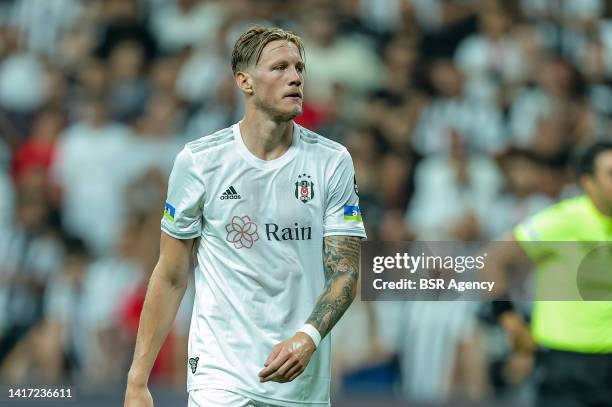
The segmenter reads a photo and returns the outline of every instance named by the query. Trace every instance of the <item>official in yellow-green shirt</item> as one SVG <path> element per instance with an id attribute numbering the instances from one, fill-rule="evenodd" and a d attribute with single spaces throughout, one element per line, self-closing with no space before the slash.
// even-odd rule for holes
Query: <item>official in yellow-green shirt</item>
<path id="1" fill-rule="evenodd" d="M 589 196 L 581 196 L 576 198 L 565 200 L 541 212 L 515 228 L 514 236 L 528 256 L 535 262 L 538 268 L 555 267 L 554 262 L 566 262 L 566 265 L 578 272 L 574 264 L 568 264 L 578 255 L 562 253 L 581 246 L 572 242 L 612 242 L 612 218 L 603 215 L 597 208 Z M 612 353 L 612 301 L 572 301 L 573 297 L 569 296 L 558 301 L 535 301 L 532 317 L 532 333 L 537 344 L 553 349 L 586 353 Z M 568 242 L 555 244 L 539 244 L 536 242 L 555 242 L 557 241 Z M 552 279 L 547 279 L 543 284 L 551 285 L 556 281 Z M 583 251 L 585 257 L 588 253 L 590 246 L 586 245 Z M 612 273 L 612 263 L 608 270 L 597 271 Z M 612 163 L 612 149 L 609 154 Z M 575 285 L 576 277 L 571 283 Z"/>
<path id="2" fill-rule="evenodd" d="M 540 350 L 537 361 L 538 368 L 543 373 L 538 383 L 536 405 L 540 407 L 581 407 L 612 406 L 612 301 L 581 301 L 579 264 L 573 262 L 590 254 L 594 247 L 605 247 L 607 242 L 612 243 L 612 142 L 597 142 L 583 152 L 577 162 L 577 175 L 586 195 L 564 200 L 538 213 L 517 226 L 508 240 L 517 247 L 506 251 L 507 262 L 515 262 L 519 256 L 527 256 L 536 266 L 536 299 L 533 310 L 531 324 L 532 337 Z M 607 266 L 596 268 L 595 273 L 601 274 L 598 290 L 601 299 L 612 299 L 612 288 L 609 283 L 612 275 L 612 260 Z M 560 298 L 556 301 L 547 301 L 553 289 L 564 290 L 563 285 L 573 286 L 576 295 L 559 294 Z M 554 276 L 551 271 L 557 272 L 564 269 L 570 272 Z M 545 275 L 554 277 L 541 278 Z"/>

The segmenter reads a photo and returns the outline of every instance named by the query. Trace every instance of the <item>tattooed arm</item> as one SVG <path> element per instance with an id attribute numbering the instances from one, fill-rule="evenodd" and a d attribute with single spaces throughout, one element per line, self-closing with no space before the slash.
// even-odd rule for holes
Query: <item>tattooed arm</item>
<path id="1" fill-rule="evenodd" d="M 324 239 L 324 268 L 326 280 L 326 284 L 323 292 L 320 296 L 307 322 L 315 327 L 320 333 L 322 338 L 326 336 L 343 314 L 352 302 L 356 293 L 356 287 L 359 274 L 360 250 L 360 238 L 351 236 L 329 236 Z"/>
<path id="2" fill-rule="evenodd" d="M 323 249 L 323 258 L 326 283 L 322 293 L 319 297 L 311 314 L 306 322 L 318 330 L 322 338 L 326 336 L 341 317 L 352 302 L 355 296 L 358 277 L 359 277 L 360 243 L 361 238 L 352 236 L 329 236 L 324 238 Z M 262 382 L 269 381 L 283 382 L 292 381 L 304 371 L 312 355 L 316 349 L 313 341 L 310 336 L 302 332 L 297 332 L 293 337 L 276 345 L 273 349 L 265 364 L 265 368 L 258 374 Z"/>

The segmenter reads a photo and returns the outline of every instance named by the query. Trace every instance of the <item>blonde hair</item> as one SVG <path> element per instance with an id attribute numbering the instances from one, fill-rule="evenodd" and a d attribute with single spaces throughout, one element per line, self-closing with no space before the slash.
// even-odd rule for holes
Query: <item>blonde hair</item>
<path id="1" fill-rule="evenodd" d="M 299 50 L 300 56 L 304 56 L 304 45 L 300 37 L 289 31 L 274 27 L 270 28 L 259 26 L 253 26 L 239 37 L 234 46 L 232 53 L 232 70 L 234 74 L 241 70 L 248 68 L 257 64 L 261 55 L 263 49 L 269 42 L 280 40 L 291 42 L 295 44 Z"/>

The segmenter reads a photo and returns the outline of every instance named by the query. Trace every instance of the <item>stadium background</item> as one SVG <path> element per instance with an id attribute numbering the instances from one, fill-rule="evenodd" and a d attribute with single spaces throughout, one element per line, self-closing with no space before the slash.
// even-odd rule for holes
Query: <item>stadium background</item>
<path id="1" fill-rule="evenodd" d="M 120 403 L 133 347 L 145 284 L 157 258 L 160 220 L 169 172 L 174 157 L 184 143 L 238 121 L 242 114 L 241 97 L 234 86 L 229 63 L 232 44 L 240 33 L 253 23 L 278 25 L 301 34 L 306 44 L 306 99 L 301 124 L 347 146 L 353 156 L 368 236 L 379 240 L 473 240 L 493 238 L 536 211 L 560 199 L 577 193 L 568 164 L 574 151 L 590 141 L 609 137 L 612 112 L 612 1 L 598 0 L 255 0 L 1 0 L 0 7 L 0 377 L 1 385 L 60 384 L 77 386 L 80 401 L 94 406 Z M 487 401 L 528 406 L 538 374 L 529 353 L 513 351 L 511 342 L 491 318 L 486 303 L 368 303 L 357 301 L 335 329 L 333 399 L 341 405 L 382 405 L 422 405 Z M 170 406 L 185 400 L 185 360 L 191 293 L 186 298 L 152 375 L 153 391 Z"/>

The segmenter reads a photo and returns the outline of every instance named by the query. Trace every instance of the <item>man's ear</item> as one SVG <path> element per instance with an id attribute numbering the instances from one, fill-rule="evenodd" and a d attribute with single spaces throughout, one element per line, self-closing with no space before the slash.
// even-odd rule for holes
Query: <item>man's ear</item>
<path id="1" fill-rule="evenodd" d="M 238 71 L 235 76 L 236 83 L 241 91 L 245 93 L 250 95 L 254 92 L 253 88 L 252 79 L 251 75 L 247 72 L 242 71 Z"/>

